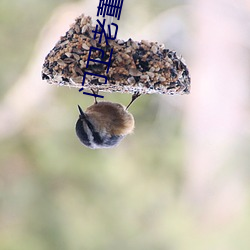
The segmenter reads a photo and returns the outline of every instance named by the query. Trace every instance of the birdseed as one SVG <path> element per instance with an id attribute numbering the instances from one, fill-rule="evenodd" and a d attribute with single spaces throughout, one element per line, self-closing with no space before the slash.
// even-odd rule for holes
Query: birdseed
<path id="1" fill-rule="evenodd" d="M 189 72 L 182 57 L 178 56 L 175 52 L 164 48 L 164 45 L 160 45 L 156 42 L 151 42 L 143 40 L 139 42 L 131 40 L 125 41 L 120 39 L 110 40 L 107 46 L 104 37 L 101 43 L 96 43 L 99 39 L 98 34 L 95 41 L 93 31 L 95 28 L 90 17 L 83 14 L 74 21 L 75 22 L 67 32 L 65 36 L 62 36 L 55 46 L 46 57 L 42 70 L 42 79 L 47 81 L 48 83 L 79 88 L 82 88 L 82 84 L 84 72 L 92 73 L 106 76 L 108 80 L 106 85 L 102 78 L 98 79 L 95 75 L 86 75 L 84 89 L 97 89 L 101 91 L 110 92 L 131 93 L 138 92 L 141 94 L 150 94 L 154 93 L 165 94 L 188 94 L 190 91 L 190 79 Z M 106 67 L 102 64 L 90 61 L 88 68 L 86 68 L 89 52 L 91 46 L 101 49 L 105 52 L 105 61 L 109 60 L 110 49 L 113 48 L 113 52 L 109 71 L 106 74 Z M 101 57 L 101 51 L 93 51 L 91 57 L 96 59 Z"/>

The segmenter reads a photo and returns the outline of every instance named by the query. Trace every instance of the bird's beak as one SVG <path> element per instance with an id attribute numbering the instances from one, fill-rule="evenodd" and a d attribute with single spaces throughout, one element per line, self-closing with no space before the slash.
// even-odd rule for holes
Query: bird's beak
<path id="1" fill-rule="evenodd" d="M 81 119 L 82 118 L 86 118 L 85 114 L 79 105 L 78 106 L 78 107 Z"/>

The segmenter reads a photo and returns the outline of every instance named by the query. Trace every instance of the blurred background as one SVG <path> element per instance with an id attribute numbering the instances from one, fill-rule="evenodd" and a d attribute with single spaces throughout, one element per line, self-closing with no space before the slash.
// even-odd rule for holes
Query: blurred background
<path id="1" fill-rule="evenodd" d="M 191 94 L 187 96 L 171 96 L 149 95 L 140 97 L 130 109 L 136 120 L 135 133 L 127 137 L 116 149 L 91 150 L 82 146 L 75 135 L 74 126 L 78 117 L 77 104 L 85 108 L 93 103 L 92 97 L 80 95 L 77 89 L 49 85 L 41 80 L 41 70 L 44 58 L 78 15 L 85 13 L 95 20 L 99 1 L 40 0 L 1 0 L 0 5 L 0 200 L 0 250 L 108 250 L 112 249 L 127 250 L 223 250 L 250 250 L 250 87 L 250 0 L 137 0 L 125 0 L 119 22 L 118 38 L 126 39 L 158 41 L 184 57 L 189 68 L 192 80 Z M 105 94 L 105 99 L 126 105 L 132 96 L 124 94 Z"/>

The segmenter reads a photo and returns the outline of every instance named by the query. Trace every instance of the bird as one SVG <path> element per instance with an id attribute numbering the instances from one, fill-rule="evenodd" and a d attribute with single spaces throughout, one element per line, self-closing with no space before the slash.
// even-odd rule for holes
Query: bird
<path id="1" fill-rule="evenodd" d="M 135 125 L 134 117 L 128 110 L 129 106 L 141 95 L 137 91 L 132 97 L 132 99 L 126 108 L 122 104 L 105 101 L 97 102 L 96 97 L 95 98 L 95 103 L 89 107 L 84 112 L 78 104 L 79 116 L 75 126 L 76 134 L 82 144 L 87 147 L 91 149 L 110 148 L 117 146 L 121 141 L 125 137 L 133 132 Z"/>

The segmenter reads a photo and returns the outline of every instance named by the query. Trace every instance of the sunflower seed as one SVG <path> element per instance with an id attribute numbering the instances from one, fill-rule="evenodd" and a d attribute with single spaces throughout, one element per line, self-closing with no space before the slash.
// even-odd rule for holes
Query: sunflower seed
<path id="1" fill-rule="evenodd" d="M 86 44 L 84 43 L 83 42 L 82 47 L 83 49 L 88 50 L 91 48 Z"/>
<path id="2" fill-rule="evenodd" d="M 130 68 L 129 70 L 129 74 L 133 76 L 141 76 L 142 74 L 143 73 L 138 70 L 134 68 Z"/>

